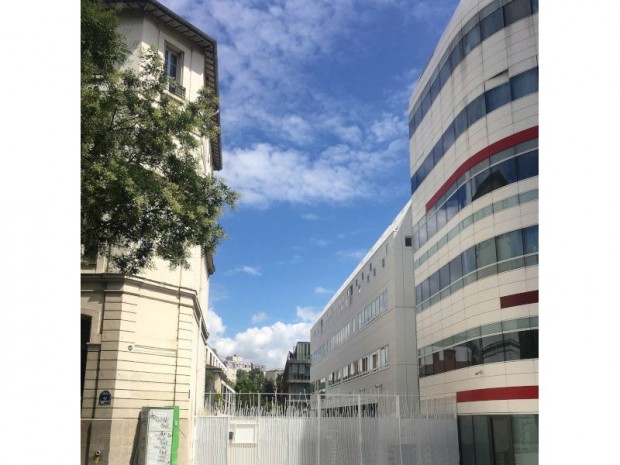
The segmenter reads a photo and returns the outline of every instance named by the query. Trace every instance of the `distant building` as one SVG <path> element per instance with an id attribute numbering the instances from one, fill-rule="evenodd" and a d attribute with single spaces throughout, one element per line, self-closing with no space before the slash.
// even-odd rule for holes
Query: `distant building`
<path id="1" fill-rule="evenodd" d="M 311 329 L 312 364 L 311 379 L 315 391 L 343 394 L 401 394 L 418 395 L 418 376 L 415 331 L 415 314 L 413 308 L 413 288 L 411 206 L 409 201 L 327 304 L 318 320 Z"/>
<path id="2" fill-rule="evenodd" d="M 207 359 L 205 387 L 205 410 L 209 411 L 217 409 L 224 409 L 232 404 L 234 392 L 235 394 L 234 386 L 226 382 L 224 378 L 228 378 L 227 373 L 227 368 L 225 364 L 213 350 L 211 347 L 207 346 Z M 230 378 L 228 381 L 231 382 Z"/>
<path id="3" fill-rule="evenodd" d="M 273 370 L 269 370 L 265 371 L 265 377 L 267 380 L 271 380 L 276 381 L 277 377 L 285 372 L 281 369 L 271 369 Z"/>
<path id="4" fill-rule="evenodd" d="M 226 357 L 226 363 L 225 361 L 227 367 L 232 370 L 236 373 L 237 370 L 242 370 L 248 372 L 252 369 L 252 363 L 245 360 L 240 356 L 234 354 L 234 355 Z"/>
<path id="5" fill-rule="evenodd" d="M 310 381 L 311 359 L 310 346 L 310 342 L 297 342 L 294 351 L 288 353 L 287 359 L 283 374 L 283 393 L 305 396 L 313 391 Z"/>

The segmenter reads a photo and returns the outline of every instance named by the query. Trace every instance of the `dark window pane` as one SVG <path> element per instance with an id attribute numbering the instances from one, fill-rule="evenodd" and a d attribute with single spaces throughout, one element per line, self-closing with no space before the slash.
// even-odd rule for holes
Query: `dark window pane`
<path id="1" fill-rule="evenodd" d="M 462 258 L 463 272 L 463 276 L 475 270 L 476 268 L 476 264 L 475 247 L 471 247 L 461 254 Z"/>
<path id="2" fill-rule="evenodd" d="M 487 265 L 491 264 L 496 263 L 497 259 L 496 258 L 495 239 L 491 238 L 475 246 L 476 262 L 476 268 L 481 268 Z"/>
<path id="3" fill-rule="evenodd" d="M 538 225 L 525 228 L 522 230 L 524 254 L 537 253 L 538 251 Z"/>
<path id="4" fill-rule="evenodd" d="M 451 371 L 455 369 L 456 368 L 455 363 L 455 352 L 454 348 L 449 348 L 442 351 L 444 352 L 445 362 L 445 371 Z"/>
<path id="5" fill-rule="evenodd" d="M 438 232 L 440 230 L 446 225 L 447 221 L 447 207 L 445 201 L 444 204 L 437 210 L 436 214 L 437 222 L 437 228 Z"/>
<path id="6" fill-rule="evenodd" d="M 482 363 L 481 346 L 481 339 L 474 339 L 467 342 L 466 345 L 468 350 L 468 354 L 469 360 L 470 365 L 477 365 Z"/>
<path id="7" fill-rule="evenodd" d="M 504 334 L 504 343 L 505 357 L 506 361 L 515 360 L 521 360 L 521 352 L 520 333 L 516 332 Z"/>
<path id="8" fill-rule="evenodd" d="M 492 167 L 491 168 L 491 173 L 493 188 L 492 190 L 499 188 L 517 181 L 517 175 L 516 162 L 515 158 L 511 158 Z"/>
<path id="9" fill-rule="evenodd" d="M 502 234 L 496 237 L 497 259 L 498 261 L 505 260 L 523 255 L 523 251 L 522 230 L 517 230 L 508 233 Z"/>
<path id="10" fill-rule="evenodd" d="M 419 285 L 415 287 L 416 299 L 416 304 L 422 302 L 422 287 L 423 286 Z"/>
<path id="11" fill-rule="evenodd" d="M 485 92 L 486 108 L 486 112 L 487 114 L 500 107 L 507 104 L 511 101 L 511 94 L 510 83 L 506 82 Z"/>
<path id="12" fill-rule="evenodd" d="M 440 289 L 444 289 L 446 287 L 450 285 L 450 279 L 449 264 L 445 264 L 439 271 L 440 281 Z"/>
<path id="13" fill-rule="evenodd" d="M 429 173 L 430 173 L 434 166 L 434 164 L 432 154 L 430 154 L 430 155 L 426 157 L 421 168 L 422 173 L 423 175 L 422 179 L 425 179 Z"/>
<path id="14" fill-rule="evenodd" d="M 420 246 L 419 233 L 420 232 L 416 231 L 413 236 L 413 243 L 414 251 L 415 251 L 419 250 Z"/>
<path id="15" fill-rule="evenodd" d="M 492 191 L 491 187 L 492 185 L 490 175 L 490 169 L 487 169 L 476 175 L 470 182 L 471 184 L 472 197 L 472 201 L 477 199 L 488 193 Z"/>
<path id="16" fill-rule="evenodd" d="M 467 111 L 468 127 L 472 125 L 481 118 L 485 115 L 485 111 L 486 107 L 484 94 L 483 94 L 470 103 L 467 107 Z"/>
<path id="17" fill-rule="evenodd" d="M 431 296 L 438 292 L 440 288 L 439 281 L 439 273 L 438 271 L 434 273 L 429 277 L 430 293 Z"/>
<path id="18" fill-rule="evenodd" d="M 455 195 L 456 195 L 459 207 L 459 210 L 463 209 L 469 202 L 468 203 L 467 194 L 467 183 L 465 183 L 456 191 Z"/>
<path id="19" fill-rule="evenodd" d="M 495 464 L 514 465 L 514 455 L 512 449 L 512 437 L 510 417 L 509 415 L 503 415 L 499 416 L 491 416 L 494 458 Z"/>
<path id="20" fill-rule="evenodd" d="M 451 71 L 450 64 L 450 60 L 448 59 L 444 64 L 439 72 L 440 88 L 442 88 L 449 78 L 452 70 Z"/>
<path id="21" fill-rule="evenodd" d="M 427 231 L 428 239 L 430 239 L 437 231 L 437 226 L 436 219 L 435 215 L 431 215 L 427 220 Z"/>
<path id="22" fill-rule="evenodd" d="M 460 456 L 462 465 L 476 465 L 474 440 L 473 425 L 473 416 L 467 415 L 462 416 L 458 416 L 458 432 Z"/>
<path id="23" fill-rule="evenodd" d="M 431 98 L 430 93 L 427 92 L 422 102 L 422 113 L 423 115 L 427 114 L 428 110 L 430 109 L 431 103 Z"/>
<path id="24" fill-rule="evenodd" d="M 440 84 L 439 79 L 440 78 L 436 77 L 430 87 L 431 100 L 434 101 L 440 91 Z"/>
<path id="25" fill-rule="evenodd" d="M 423 301 L 427 300 L 430 296 L 430 282 L 428 278 L 421 283 L 422 291 L 422 301 Z"/>
<path id="26" fill-rule="evenodd" d="M 445 204 L 446 212 L 446 219 L 447 223 L 451 219 L 458 213 L 459 209 L 459 205 L 457 196 L 457 192 L 453 193 L 448 199 Z"/>
<path id="27" fill-rule="evenodd" d="M 536 67 L 513 77 L 510 80 L 512 96 L 512 101 L 538 91 L 538 68 Z"/>
<path id="28" fill-rule="evenodd" d="M 414 128 L 417 129 L 423 118 L 421 106 L 416 111 L 414 115 Z"/>
<path id="29" fill-rule="evenodd" d="M 456 140 L 467 128 L 467 113 L 466 109 L 463 109 L 457 116 L 454 121 L 455 137 Z"/>
<path id="30" fill-rule="evenodd" d="M 482 360 L 484 364 L 499 362 L 504 362 L 504 357 L 503 338 L 501 334 L 500 335 L 488 336 L 481 338 L 481 344 Z"/>
<path id="31" fill-rule="evenodd" d="M 539 357 L 538 342 L 538 330 L 531 330 L 527 331 L 524 331 L 517 333 L 519 336 L 519 341 L 521 349 L 520 354 L 521 359 L 531 359 Z"/>
<path id="32" fill-rule="evenodd" d="M 444 351 L 442 350 L 433 354 L 432 353 L 433 361 L 433 373 L 436 374 L 445 372 L 445 368 Z"/>
<path id="33" fill-rule="evenodd" d="M 432 151 L 432 156 L 434 165 L 436 165 L 440 160 L 444 153 L 443 144 L 442 139 L 440 139 L 435 145 Z"/>
<path id="34" fill-rule="evenodd" d="M 477 24 L 469 31 L 468 31 L 464 38 L 463 43 L 464 55 L 466 55 L 474 48 L 480 43 L 480 31 L 479 24 Z"/>
<path id="35" fill-rule="evenodd" d="M 443 145 L 443 152 L 445 153 L 453 144 L 455 139 L 454 134 L 454 126 L 451 124 L 444 133 L 442 137 Z"/>
<path id="36" fill-rule="evenodd" d="M 516 161 L 517 165 L 517 171 L 518 179 L 521 180 L 531 177 L 539 175 L 538 156 L 538 149 L 530 152 L 523 154 L 517 157 Z"/>
<path id="37" fill-rule="evenodd" d="M 509 25 L 517 21 L 530 15 L 531 13 L 530 0 L 515 0 L 503 6 L 504 12 L 505 24 Z"/>
<path id="38" fill-rule="evenodd" d="M 503 19 L 503 15 L 502 8 L 498 8 L 494 12 L 482 19 L 480 23 L 481 33 L 481 40 L 483 41 L 504 27 Z"/>
<path id="39" fill-rule="evenodd" d="M 450 282 L 454 282 L 461 278 L 463 274 L 462 265 L 462 257 L 463 256 L 459 255 L 453 259 L 449 264 L 450 276 Z"/>
<path id="40" fill-rule="evenodd" d="M 538 13 L 539 9 L 539 1 L 537 0 L 531 0 L 531 4 L 532 12 L 534 13 Z"/>
<path id="41" fill-rule="evenodd" d="M 433 357 L 432 355 L 428 355 L 423 357 L 424 374 L 427 376 L 432 375 L 434 374 L 433 369 Z"/>
<path id="42" fill-rule="evenodd" d="M 476 462 L 475 460 L 476 465 L 493 465 L 494 463 L 491 456 L 491 447 L 489 427 L 488 425 L 489 421 L 487 415 L 477 415 L 473 417 L 474 435 Z"/>
<path id="43" fill-rule="evenodd" d="M 455 47 L 450 54 L 450 58 L 451 68 L 454 70 L 462 60 L 464 55 L 463 52 L 462 41 L 459 41 L 456 45 Z"/>

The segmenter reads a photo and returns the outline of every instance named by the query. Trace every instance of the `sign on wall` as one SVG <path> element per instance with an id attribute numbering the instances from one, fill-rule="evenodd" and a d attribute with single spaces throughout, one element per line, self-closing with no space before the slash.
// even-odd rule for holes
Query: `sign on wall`
<path id="1" fill-rule="evenodd" d="M 177 465 L 178 441 L 179 415 L 179 406 L 165 408 L 150 408 L 146 410 L 146 424 L 145 465 Z"/>

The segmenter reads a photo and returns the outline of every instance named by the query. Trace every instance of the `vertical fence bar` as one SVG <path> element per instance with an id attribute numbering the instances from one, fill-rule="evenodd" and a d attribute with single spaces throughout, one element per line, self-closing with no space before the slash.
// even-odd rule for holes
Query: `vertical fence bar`
<path id="1" fill-rule="evenodd" d="M 358 394 L 358 426 L 359 448 L 359 461 L 360 465 L 363 465 L 363 444 L 362 427 L 361 412 L 362 414 L 361 401 L 361 395 Z"/>
<path id="2" fill-rule="evenodd" d="M 321 408 L 321 393 L 319 393 L 317 399 L 317 411 L 318 415 L 317 422 L 317 443 L 316 452 L 317 450 L 316 463 L 317 465 L 321 465 L 320 461 L 321 453 L 321 415 L 322 417 Z"/>

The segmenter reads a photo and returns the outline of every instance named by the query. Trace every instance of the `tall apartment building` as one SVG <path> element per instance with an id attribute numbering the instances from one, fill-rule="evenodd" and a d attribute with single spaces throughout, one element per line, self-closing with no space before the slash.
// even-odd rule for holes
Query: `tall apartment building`
<path id="1" fill-rule="evenodd" d="M 97 450 L 100 454 L 97 459 L 99 465 L 128 464 L 136 454 L 139 415 L 144 407 L 179 407 L 179 429 L 178 464 L 190 464 L 190 446 L 193 435 L 194 415 L 204 407 L 207 346 L 206 308 L 208 299 L 209 275 L 214 272 L 213 260 L 196 247 L 192 252 L 190 269 L 171 270 L 165 261 L 156 261 L 155 267 L 138 275 L 126 275 L 115 272 L 104 257 L 83 265 L 81 275 L 81 341 L 82 345 L 81 462 L 92 464 Z M 217 94 L 217 44 L 213 39 L 156 1 L 152 0 L 108 1 L 121 7 L 119 32 L 125 35 L 132 52 L 129 64 L 136 66 L 140 50 L 153 45 L 166 63 L 168 73 L 176 82 L 169 87 L 170 96 L 180 103 L 197 98 L 198 90 L 207 85 Z M 214 140 L 203 140 L 198 155 L 205 175 L 223 167 L 219 137 Z"/>
<path id="2" fill-rule="evenodd" d="M 538 0 L 461 0 L 414 90 L 409 108 L 415 310 L 421 396 L 430 397 L 456 394 L 461 464 L 538 464 Z"/>
<path id="3" fill-rule="evenodd" d="M 415 336 L 415 314 L 413 310 L 413 263 L 411 205 L 409 201 L 324 308 L 318 320 L 311 329 L 312 364 L 311 379 L 315 391 L 343 394 L 403 394 L 416 395 L 418 391 L 418 375 Z"/>

